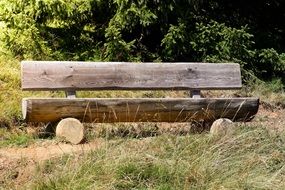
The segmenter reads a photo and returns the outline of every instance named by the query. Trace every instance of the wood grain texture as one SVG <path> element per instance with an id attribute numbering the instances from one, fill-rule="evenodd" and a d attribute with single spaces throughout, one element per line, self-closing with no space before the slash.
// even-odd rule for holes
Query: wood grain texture
<path id="1" fill-rule="evenodd" d="M 78 144 L 83 141 L 84 137 L 84 125 L 78 120 L 74 118 L 64 118 L 66 119 L 62 119 L 58 124 L 56 128 L 56 136 L 59 137 L 63 138 L 67 141 L 72 143 L 73 144 Z"/>
<path id="2" fill-rule="evenodd" d="M 175 99 L 145 98 L 136 99 L 122 98 L 112 99 L 108 98 L 82 99 L 68 99 L 60 98 L 54 99 L 51 98 L 47 99 L 23 99 L 23 116 L 26 121 L 35 122 L 51 122 L 70 117 L 76 118 L 84 122 L 104 123 L 121 122 L 188 122 L 194 120 L 200 120 L 213 121 L 219 118 L 228 118 L 234 121 L 248 121 L 257 113 L 259 102 L 259 98 L 232 98 L 234 99 L 220 98 L 209 99 L 203 98 L 199 99 L 179 98 Z"/>
<path id="3" fill-rule="evenodd" d="M 225 64 L 203 63 L 131 63 L 109 62 L 55 62 L 33 61 L 25 61 L 21 63 L 22 71 L 22 90 L 63 90 L 67 91 L 80 90 L 156 90 L 170 89 L 175 90 L 212 89 L 236 89 L 241 88 L 241 77 L 239 64 L 229 63 Z"/>

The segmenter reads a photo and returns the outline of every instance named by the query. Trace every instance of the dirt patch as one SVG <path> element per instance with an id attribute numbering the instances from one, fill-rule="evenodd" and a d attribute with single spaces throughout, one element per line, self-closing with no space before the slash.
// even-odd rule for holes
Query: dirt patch
<path id="1" fill-rule="evenodd" d="M 46 160 L 55 157 L 60 157 L 61 155 L 68 154 L 78 154 L 88 152 L 95 149 L 99 147 L 102 143 L 99 139 L 90 143 L 84 144 L 75 145 L 60 143 L 57 144 L 47 143 L 45 145 L 39 146 L 33 145 L 29 147 L 25 148 L 8 148 L 0 149 L 0 158 L 3 157 L 7 157 L 11 159 L 25 159 L 32 160 L 37 162 Z"/>
<path id="2" fill-rule="evenodd" d="M 249 125 L 264 126 L 270 128 L 268 129 L 272 129 L 280 131 L 285 130 L 285 109 L 268 109 L 263 106 L 260 106 L 258 113 L 254 119 L 254 120 L 248 123 Z"/>
<path id="3" fill-rule="evenodd" d="M 67 154 L 70 155 L 80 155 L 91 151 L 96 149 L 102 145 L 102 140 L 98 139 L 90 143 L 77 145 L 73 145 L 62 143 L 56 143 L 56 145 L 54 141 L 48 141 L 44 143 L 37 143 L 29 147 L 25 148 L 4 148 L 0 149 L 0 188 L 1 190 L 1 185 L 5 185 L 6 188 L 10 186 L 13 189 L 19 187 L 19 185 L 24 184 L 29 181 L 34 177 L 32 174 L 35 173 L 36 166 L 46 160 L 60 157 Z"/>
<path id="4" fill-rule="evenodd" d="M 31 160 L 29 161 L 25 159 L 16 159 L 8 157 L 4 155 L 0 155 L 0 190 L 3 184 L 6 189 L 14 189 L 18 187 L 18 186 L 27 182 L 31 180 L 33 176 L 30 174 L 33 174 L 35 169 L 35 164 L 36 163 Z"/>

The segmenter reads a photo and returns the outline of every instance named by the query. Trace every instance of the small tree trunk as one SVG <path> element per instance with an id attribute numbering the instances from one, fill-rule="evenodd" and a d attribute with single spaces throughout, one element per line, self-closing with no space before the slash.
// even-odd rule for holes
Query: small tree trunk
<path id="1" fill-rule="evenodd" d="M 56 128 L 56 135 L 57 137 L 61 137 L 70 142 L 73 144 L 79 144 L 84 138 L 84 127 L 82 123 L 78 120 L 74 118 L 64 118 L 66 119 L 62 119 L 58 124 Z"/>

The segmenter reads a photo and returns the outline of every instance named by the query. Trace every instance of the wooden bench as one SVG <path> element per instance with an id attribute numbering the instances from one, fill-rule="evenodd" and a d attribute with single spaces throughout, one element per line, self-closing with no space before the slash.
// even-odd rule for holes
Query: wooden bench
<path id="1" fill-rule="evenodd" d="M 41 61 L 24 61 L 21 63 L 22 81 L 22 90 L 53 91 L 66 91 L 66 98 L 24 98 L 22 104 L 23 118 L 29 122 L 55 122 L 68 117 L 76 118 L 83 122 L 101 123 L 126 122 L 189 122 L 195 120 L 202 120 L 211 122 L 219 118 L 228 118 L 234 121 L 246 121 L 251 120 L 258 110 L 259 102 L 259 98 L 200 98 L 200 90 L 240 89 L 242 86 L 240 68 L 239 64 L 229 63 L 224 64 L 204 63 L 141 63 L 97 62 L 63 62 Z M 76 91 L 82 90 L 189 90 L 192 96 L 188 98 L 80 98 L 76 97 Z"/>

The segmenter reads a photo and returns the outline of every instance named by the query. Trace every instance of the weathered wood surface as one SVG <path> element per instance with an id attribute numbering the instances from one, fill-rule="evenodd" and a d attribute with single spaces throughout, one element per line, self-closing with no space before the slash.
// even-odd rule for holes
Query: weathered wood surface
<path id="1" fill-rule="evenodd" d="M 111 122 L 188 122 L 192 120 L 200 120 L 213 121 L 219 118 L 228 118 L 234 121 L 248 121 L 257 113 L 259 102 L 258 98 L 238 98 L 228 99 L 224 98 L 206 99 L 207 98 L 195 99 L 186 98 L 172 99 L 147 98 L 135 99 L 122 98 L 114 99 L 107 98 L 81 99 L 65 99 L 61 98 L 55 99 L 23 99 L 23 116 L 27 121 L 34 122 L 48 122 L 57 121 L 64 118 L 71 117 L 76 118 L 84 122 L 104 123 Z"/>
<path id="2" fill-rule="evenodd" d="M 203 63 L 130 63 L 108 62 L 55 62 L 33 61 L 25 61 L 21 63 L 22 69 L 22 90 L 63 90 L 67 91 L 80 90 L 117 90 L 121 89 L 130 90 L 154 90 L 171 89 L 175 90 L 208 89 L 236 89 L 241 88 L 240 68 L 239 64 L 229 63 L 225 64 Z"/>

